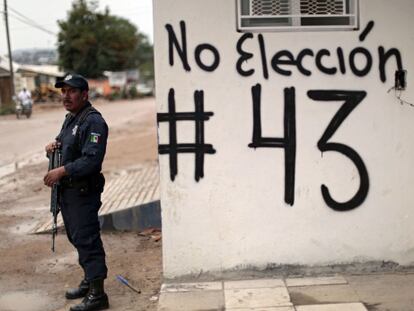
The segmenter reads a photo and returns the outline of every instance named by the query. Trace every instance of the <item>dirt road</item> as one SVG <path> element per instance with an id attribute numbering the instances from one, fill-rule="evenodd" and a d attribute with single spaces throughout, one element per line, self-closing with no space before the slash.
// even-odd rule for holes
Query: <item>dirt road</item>
<path id="1" fill-rule="evenodd" d="M 50 105 L 40 104 L 35 106 L 34 113 L 30 119 L 24 119 L 16 120 L 14 115 L 0 117 L 0 148 L 1 152 L 0 157 L 0 167 L 15 162 L 25 161 L 41 153 L 43 157 L 43 147 L 54 138 L 59 130 L 66 112 L 59 104 Z M 127 130 L 125 125 L 141 125 L 140 130 L 144 130 L 146 135 L 150 131 L 154 136 L 155 113 L 154 98 L 131 101 L 116 101 L 112 102 L 104 101 L 98 101 L 94 104 L 101 112 L 104 116 L 111 130 L 109 139 L 120 139 L 116 136 L 119 128 L 126 130 L 130 135 L 132 128 Z M 138 131 L 137 135 L 142 138 L 143 133 Z M 138 130 L 134 126 L 133 130 Z"/>
<path id="2" fill-rule="evenodd" d="M 78 266 L 76 253 L 67 240 L 63 232 L 58 235 L 55 254 L 50 251 L 50 235 L 34 235 L 28 233 L 41 221 L 47 220 L 50 216 L 48 209 L 50 194 L 49 189 L 43 185 L 42 178 L 47 168 L 47 162 L 44 157 L 43 148 L 58 132 L 65 113 L 64 109 L 37 106 L 31 119 L 16 120 L 14 116 L 0 117 L 0 168 L 13 167 L 14 173 L 0 177 L 0 311 L 45 311 L 68 310 L 70 305 L 78 301 L 65 301 L 64 292 L 68 287 L 76 285 L 83 276 Z M 106 289 L 110 297 L 111 310 L 136 310 L 155 311 L 161 280 L 161 245 L 149 236 L 142 236 L 132 232 L 103 232 L 103 240 L 106 248 L 109 273 L 106 285 Z M 151 98 L 142 100 L 111 102 L 97 102 L 95 106 L 100 110 L 107 121 L 110 131 L 107 154 L 104 164 L 104 173 L 136 165 L 146 161 L 156 161 L 157 157 L 155 100 Z M 125 286 L 117 282 L 114 277 L 119 274 L 127 278 L 134 287 L 141 289 L 142 293 L 137 294 Z"/>

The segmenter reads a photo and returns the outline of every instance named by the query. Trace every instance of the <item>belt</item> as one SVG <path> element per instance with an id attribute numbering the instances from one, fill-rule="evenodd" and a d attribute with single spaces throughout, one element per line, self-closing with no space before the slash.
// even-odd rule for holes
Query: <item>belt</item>
<path id="1" fill-rule="evenodd" d="M 105 183 L 105 179 L 101 172 L 96 174 L 91 175 L 81 178 L 77 178 L 66 176 L 61 179 L 60 183 L 63 189 L 64 188 L 87 189 L 101 189 L 102 192 Z"/>
<path id="2" fill-rule="evenodd" d="M 60 182 L 61 186 L 64 188 L 73 188 L 78 189 L 88 187 L 90 184 L 90 180 L 89 178 L 85 179 L 76 179 L 69 177 L 64 177 Z"/>

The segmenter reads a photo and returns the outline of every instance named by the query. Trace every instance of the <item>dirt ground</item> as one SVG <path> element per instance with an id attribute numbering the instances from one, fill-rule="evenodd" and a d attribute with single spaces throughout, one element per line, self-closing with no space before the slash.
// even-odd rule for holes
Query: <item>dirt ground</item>
<path id="1" fill-rule="evenodd" d="M 42 179 L 47 169 L 47 161 L 20 168 L 14 173 L 0 179 L 0 311 L 45 311 L 68 310 L 69 306 L 81 300 L 66 301 L 64 294 L 66 289 L 77 285 L 83 276 L 77 262 L 77 255 L 74 249 L 68 242 L 64 232 L 59 232 L 56 242 L 56 253 L 51 252 L 51 236 L 47 234 L 29 234 L 39 222 L 48 220 L 51 216 L 49 210 L 50 189 L 43 185 Z M 125 311 L 130 310 L 139 310 L 152 311 L 157 309 L 157 301 L 162 278 L 161 241 L 156 241 L 150 236 L 143 236 L 135 232 L 103 232 L 102 236 L 107 256 L 109 272 L 105 287 L 110 299 L 111 310 Z M 104 173 L 131 166 L 147 161 L 157 161 L 157 152 L 155 114 L 155 102 L 146 100 L 146 110 L 133 119 L 122 122 L 110 129 L 107 154 L 104 165 Z M 136 293 L 116 280 L 116 275 L 121 275 L 127 279 L 133 287 L 141 290 L 141 294 Z M 34 115 L 49 114 L 48 110 L 44 105 L 42 109 L 35 108 Z M 98 107 L 104 108 L 107 103 L 101 103 Z M 9 121 L 11 117 L 3 117 Z"/>

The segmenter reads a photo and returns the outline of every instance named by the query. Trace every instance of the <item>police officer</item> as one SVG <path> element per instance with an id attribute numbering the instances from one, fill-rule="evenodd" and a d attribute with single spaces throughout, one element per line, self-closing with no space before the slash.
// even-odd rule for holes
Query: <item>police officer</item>
<path id="1" fill-rule="evenodd" d="M 88 82 L 83 76 L 76 74 L 69 74 L 63 80 L 56 83 L 55 88 L 61 88 L 63 104 L 68 112 L 61 130 L 55 141 L 46 146 L 46 152 L 51 153 L 56 148 L 61 148 L 62 156 L 62 166 L 49 171 L 44 178 L 44 183 L 49 187 L 58 182 L 61 186 L 61 210 L 68 239 L 77 250 L 79 263 L 84 272 L 84 277 L 79 286 L 66 292 L 66 299 L 84 298 L 80 304 L 71 307 L 71 311 L 101 310 L 109 308 L 108 297 L 104 291 L 104 280 L 107 276 L 107 267 L 105 261 L 105 254 L 100 234 L 100 227 L 98 219 L 98 211 L 101 205 L 101 195 L 104 184 L 104 178 L 101 172 L 102 164 L 106 150 L 108 131 L 107 124 L 99 112 L 93 108 L 88 99 Z"/>

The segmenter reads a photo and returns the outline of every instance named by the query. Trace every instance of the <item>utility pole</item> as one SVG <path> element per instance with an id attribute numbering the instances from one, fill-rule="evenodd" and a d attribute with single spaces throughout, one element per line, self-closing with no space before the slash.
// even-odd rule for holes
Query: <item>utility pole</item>
<path id="1" fill-rule="evenodd" d="M 9 32 L 8 19 L 7 0 L 4 0 L 4 12 L 5 20 L 6 32 L 8 48 L 9 62 L 11 84 L 11 96 L 14 96 L 15 94 L 14 81 L 14 75 L 12 57 L 11 48 Z"/>

